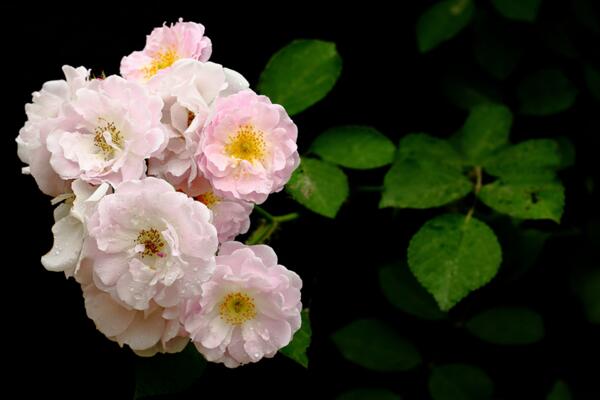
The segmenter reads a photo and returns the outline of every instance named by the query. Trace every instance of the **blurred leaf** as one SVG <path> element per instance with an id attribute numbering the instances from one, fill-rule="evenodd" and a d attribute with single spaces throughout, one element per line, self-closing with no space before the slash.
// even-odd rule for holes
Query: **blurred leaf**
<path id="1" fill-rule="evenodd" d="M 529 22 L 535 21 L 538 13 L 541 2 L 541 0 L 492 0 L 493 4 L 499 13 L 505 17 L 510 19 Z"/>
<path id="2" fill-rule="evenodd" d="M 490 343 L 502 345 L 521 345 L 534 343 L 540 341 L 544 335 L 544 327 L 542 318 L 538 313 L 526 308 L 494 308 L 483 312 L 470 319 L 465 325 L 468 331 L 482 340 Z"/>
<path id="3" fill-rule="evenodd" d="M 389 164 L 393 161 L 395 151 L 395 147 L 391 140 L 374 128 L 366 126 L 342 126 L 329 129 L 319 136 L 312 144 L 311 150 L 318 155 L 324 160 L 344 167 L 358 169 L 368 169 L 380 167 Z"/>
<path id="4" fill-rule="evenodd" d="M 532 139 L 505 148 L 489 159 L 484 168 L 486 172 L 492 175 L 502 177 L 518 177 L 526 175 L 540 175 L 547 171 L 552 172 L 560 168 L 563 161 L 561 150 L 558 144 L 555 140 L 547 139 Z M 547 174 L 550 180 L 553 180 L 554 173 Z"/>
<path id="5" fill-rule="evenodd" d="M 558 169 L 564 169 L 572 166 L 575 164 L 576 156 L 576 152 L 575 147 L 571 140 L 564 136 L 560 136 L 555 139 L 558 145 L 561 156 L 561 161 Z"/>
<path id="6" fill-rule="evenodd" d="M 549 400 L 571 400 L 572 398 L 568 385 L 564 381 L 558 380 L 554 385 L 546 399 Z"/>
<path id="7" fill-rule="evenodd" d="M 356 389 L 345 392 L 338 396 L 335 400 L 401 400 L 400 396 L 388 390 L 384 389 L 376 389 L 365 388 L 361 389 Z"/>
<path id="8" fill-rule="evenodd" d="M 355 321 L 337 331 L 332 335 L 332 339 L 344 358 L 365 368 L 380 371 L 402 371 L 409 370 L 421 364 L 421 357 L 415 346 L 409 341 L 397 334 L 397 332 L 387 325 L 377 320 L 364 319 Z"/>
<path id="9" fill-rule="evenodd" d="M 306 368 L 308 368 L 309 360 L 307 355 L 307 351 L 311 342 L 312 332 L 308 309 L 304 309 L 301 314 L 302 320 L 301 328 L 295 333 L 291 342 L 285 347 L 280 350 L 281 353 L 295 361 Z"/>
<path id="10" fill-rule="evenodd" d="M 528 76 L 521 82 L 517 90 L 517 94 L 520 106 L 520 111 L 524 114 L 540 116 L 549 115 L 561 112 L 567 110 L 574 104 L 578 91 L 561 71 L 557 69 L 545 69 Z"/>
<path id="11" fill-rule="evenodd" d="M 495 23 L 493 19 L 482 17 L 476 25 L 476 34 L 473 47 L 475 58 L 479 65 L 494 78 L 501 80 L 505 79 L 509 76 L 516 66 L 521 56 L 522 52 L 518 36 L 511 30 L 505 28 L 500 23 Z"/>
<path id="12" fill-rule="evenodd" d="M 474 6 L 471 0 L 442 0 L 430 7 L 422 14 L 418 20 L 416 29 L 418 45 L 420 52 L 424 53 L 429 51 L 458 34 L 470 21 L 474 12 Z"/>
<path id="13" fill-rule="evenodd" d="M 593 96 L 598 100 L 600 100 L 600 72 L 596 69 L 589 65 L 585 67 L 585 77 L 588 88 Z"/>
<path id="14" fill-rule="evenodd" d="M 384 188 L 379 207 L 419 208 L 417 209 L 436 207 L 443 205 L 463 197 L 471 191 L 473 186 L 469 179 L 462 173 L 462 161 L 460 156 L 448 142 L 425 134 L 409 134 L 400 141 L 396 159 L 384 179 Z"/>
<path id="15" fill-rule="evenodd" d="M 576 59 L 580 56 L 578 51 L 570 36 L 569 31 L 566 24 L 562 23 L 558 23 L 553 21 L 553 23 L 548 23 L 540 24 L 540 27 L 536 31 L 539 40 L 551 51 L 560 56 L 572 59 Z"/>
<path id="16" fill-rule="evenodd" d="M 596 9 L 594 8 L 595 0 L 572 0 L 573 11 L 575 16 L 578 22 L 583 26 L 592 32 L 596 34 L 600 34 L 600 23 Z"/>
<path id="17" fill-rule="evenodd" d="M 536 229 L 526 229 L 516 226 L 509 222 L 501 232 L 496 232 L 505 240 L 502 244 L 504 260 L 503 269 L 506 267 L 509 271 L 512 279 L 518 279 L 534 266 L 540 255 L 548 238 L 550 237 L 550 233 Z"/>
<path id="18" fill-rule="evenodd" d="M 579 272 L 575 284 L 576 293 L 582 304 L 588 321 L 593 324 L 600 324 L 600 270 L 597 265 L 594 267 L 588 267 Z"/>
<path id="19" fill-rule="evenodd" d="M 435 298 L 441 310 L 447 311 L 468 294 L 488 283 L 496 274 L 500 265 L 502 256 L 501 249 L 494 232 L 484 223 L 474 218 L 466 218 L 462 215 L 456 214 L 444 214 L 428 221 L 411 239 L 408 250 L 408 260 L 410 268 L 417 279 Z"/>
<path id="20" fill-rule="evenodd" d="M 427 320 L 438 320 L 446 318 L 446 313 L 441 312 L 434 299 L 417 281 L 410 271 L 407 264 L 403 262 L 396 265 L 389 265 L 384 267 L 379 270 L 379 279 L 380 285 L 385 296 L 391 304 L 405 312 Z"/>
<path id="21" fill-rule="evenodd" d="M 340 75 L 343 61 L 337 51 L 334 43 L 317 40 L 295 40 L 274 54 L 261 74 L 258 88 L 261 93 L 269 96 L 272 101 L 285 107 L 289 115 L 294 115 L 306 109 L 325 97 L 335 84 Z"/>
<path id="22" fill-rule="evenodd" d="M 152 357 L 138 357 L 135 362 L 135 390 L 134 399 L 139 399 L 150 396 L 165 395 L 172 395 L 183 391 L 190 387 L 202 374 L 206 365 L 204 358 L 199 354 L 193 344 L 189 343 L 185 349 L 181 352 L 173 354 L 158 354 Z"/>
<path id="23" fill-rule="evenodd" d="M 549 219 L 559 223 L 562 215 L 564 204 L 564 187 L 559 181 L 549 181 L 545 178 L 541 179 L 527 177 L 524 179 L 500 179 L 490 184 L 484 185 L 479 194 L 481 201 L 498 212 L 514 217 L 524 219 Z"/>
<path id="24" fill-rule="evenodd" d="M 475 165 L 483 165 L 490 155 L 503 146 L 507 144 L 512 123 L 512 114 L 508 108 L 502 105 L 496 104 L 485 104 L 483 105 L 475 106 L 471 111 L 459 135 L 461 152 Z"/>
<path id="25" fill-rule="evenodd" d="M 450 364 L 433 368 L 429 381 L 429 391 L 433 400 L 484 400 L 491 399 L 493 392 L 493 383 L 487 374 L 479 368 L 474 366 L 463 364 Z"/>
<path id="26" fill-rule="evenodd" d="M 287 192 L 299 203 L 316 213 L 331 218 L 335 218 L 337 212 L 348 196 L 349 190 L 348 181 L 346 176 L 343 171 L 336 166 L 319 160 L 308 158 L 302 158 L 301 163 L 297 170 L 293 173 L 291 178 L 286 187 Z"/>
<path id="27" fill-rule="evenodd" d="M 469 110 L 475 106 L 482 104 L 501 102 L 501 94 L 497 86 L 489 81 L 475 78 L 473 74 L 461 71 L 461 72 L 448 73 L 443 79 L 442 84 L 443 93 L 450 103 L 462 109 Z"/>

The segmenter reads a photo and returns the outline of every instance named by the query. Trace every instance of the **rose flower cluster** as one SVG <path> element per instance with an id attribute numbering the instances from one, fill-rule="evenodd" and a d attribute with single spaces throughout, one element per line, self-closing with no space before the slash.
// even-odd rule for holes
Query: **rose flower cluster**
<path id="1" fill-rule="evenodd" d="M 87 314 L 102 334 L 142 356 L 181 351 L 190 340 L 206 359 L 233 367 L 271 357 L 290 342 L 301 323 L 300 291 L 302 282 L 298 275 L 279 264 L 274 250 L 266 245 L 246 246 L 233 238 L 248 231 L 253 205 L 263 203 L 270 193 L 281 191 L 299 162 L 296 127 L 283 108 L 251 90 L 241 74 L 209 61 L 213 45 L 200 24 L 182 21 L 154 29 L 147 37 L 145 48 L 122 58 L 119 74 L 94 79 L 86 68 L 62 67 L 66 79 L 47 82 L 26 107 L 27 120 L 17 138 L 19 158 L 27 165 L 22 172 L 32 175 L 42 192 L 54 198 L 54 246 L 41 262 L 49 271 L 61 271 L 81 284 Z"/>

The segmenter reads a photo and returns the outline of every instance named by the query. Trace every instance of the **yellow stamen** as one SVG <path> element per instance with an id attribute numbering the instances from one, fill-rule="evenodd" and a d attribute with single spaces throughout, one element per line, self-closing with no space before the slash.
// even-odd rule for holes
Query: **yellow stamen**
<path id="1" fill-rule="evenodd" d="M 101 150 L 105 158 L 109 159 L 114 156 L 115 146 L 119 148 L 123 148 L 123 137 L 120 130 L 116 128 L 115 124 L 99 117 L 100 124 L 96 128 L 94 132 L 94 145 Z M 108 143 L 105 137 L 105 133 L 109 134 L 112 145 Z"/>
<path id="2" fill-rule="evenodd" d="M 161 251 L 165 246 L 165 243 L 161 234 L 156 228 L 150 228 L 152 229 L 144 230 L 146 229 L 141 230 L 135 242 L 138 244 L 144 245 L 144 250 L 142 253 L 142 257 L 149 256 L 155 256 L 164 257 L 165 254 Z"/>
<path id="3" fill-rule="evenodd" d="M 244 125 L 239 127 L 236 133 L 230 136 L 228 142 L 225 146 L 225 152 L 231 157 L 241 160 L 245 160 L 253 163 L 256 161 L 263 161 L 265 156 L 265 142 L 263 138 L 263 132 L 255 129 L 252 125 Z"/>
<path id="4" fill-rule="evenodd" d="M 209 191 L 207 192 L 199 195 L 194 198 L 198 201 L 199 201 L 204 204 L 209 208 L 211 208 L 215 205 L 220 202 L 220 198 L 219 197 L 215 195 L 213 191 Z"/>
<path id="5" fill-rule="evenodd" d="M 256 316 L 256 308 L 253 298 L 241 292 L 234 292 L 236 293 L 231 293 L 226 296 L 221 304 L 219 309 L 221 318 L 231 325 L 241 325 L 245 322 L 252 319 Z"/>
<path id="6" fill-rule="evenodd" d="M 177 53 L 174 49 L 166 49 L 165 51 L 159 52 L 154 55 L 152 62 L 148 66 L 144 68 L 144 75 L 146 79 L 150 79 L 159 71 L 165 68 L 170 67 L 173 63 L 179 59 L 179 55 Z"/>

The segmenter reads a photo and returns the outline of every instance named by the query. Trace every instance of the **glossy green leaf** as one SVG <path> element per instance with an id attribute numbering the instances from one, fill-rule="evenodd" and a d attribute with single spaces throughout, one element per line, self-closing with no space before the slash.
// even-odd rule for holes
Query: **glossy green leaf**
<path id="1" fill-rule="evenodd" d="M 275 103 L 283 105 L 290 116 L 296 114 L 311 106 L 326 96 L 328 92 L 332 89 L 340 75 L 342 67 L 342 60 L 337 51 L 334 43 L 317 40 L 295 40 L 273 55 L 261 75 L 258 87 L 260 93 L 267 95 Z"/>
<path id="2" fill-rule="evenodd" d="M 440 206 L 461 198 L 468 194 L 474 188 L 471 182 L 463 173 L 463 165 L 460 156 L 448 142 L 423 134 L 411 134 L 406 136 L 400 141 L 397 155 L 393 165 L 384 178 L 384 188 L 380 204 L 381 208 L 388 207 L 411 208 L 428 208 Z"/>
<path id="3" fill-rule="evenodd" d="M 492 0 L 493 4 L 500 14 L 507 18 L 520 21 L 533 22 L 536 18 L 541 4 L 541 0 Z"/>
<path id="4" fill-rule="evenodd" d="M 517 95 L 519 102 L 519 109 L 521 113 L 529 115 L 543 116 L 558 113 L 569 109 L 575 102 L 578 91 L 561 71 L 557 69 L 546 69 L 537 72 L 525 78 L 520 84 L 517 91 Z"/>
<path id="5" fill-rule="evenodd" d="M 486 400 L 491 399 L 493 392 L 493 383 L 487 374 L 479 368 L 471 365 L 461 364 L 451 364 L 447 365 L 439 366 L 433 369 L 429 379 L 429 391 L 433 400 Z"/>
<path id="6" fill-rule="evenodd" d="M 417 279 L 435 298 L 441 310 L 447 311 L 468 294 L 488 283 L 496 274 L 500 265 L 502 256 L 501 249 L 494 232 L 484 223 L 474 218 L 467 218 L 463 215 L 455 214 L 444 214 L 428 221 L 411 239 L 408 250 L 408 262 L 411 270 Z"/>
<path id="7" fill-rule="evenodd" d="M 385 296 L 391 304 L 403 311 L 421 318 L 429 320 L 438 320 L 446 318 L 446 313 L 441 312 L 434 299 L 417 281 L 410 271 L 407 264 L 403 262 L 398 264 L 388 265 L 380 269 L 379 274 L 379 279 L 380 285 Z"/>
<path id="8" fill-rule="evenodd" d="M 557 170 L 561 167 L 564 159 L 561 149 L 557 141 L 549 139 L 535 139 L 526 141 L 507 147 L 489 159 L 485 166 L 485 171 L 491 175 L 508 178 L 529 175 L 535 175 L 539 176 L 540 172 Z M 547 174 L 552 180 L 553 174 Z"/>
<path id="9" fill-rule="evenodd" d="M 291 342 L 285 347 L 280 350 L 281 353 L 308 369 L 309 361 L 307 351 L 311 342 L 312 332 L 308 309 L 304 309 L 301 314 L 302 320 L 301 328 L 295 333 Z"/>
<path id="10" fill-rule="evenodd" d="M 544 335 L 544 326 L 542 318 L 539 314 L 532 310 L 526 308 L 508 307 L 489 309 L 481 313 L 470 319 L 465 325 L 468 331 L 482 340 L 490 343 L 502 345 L 521 345 L 534 343 L 540 341 Z"/>
<path id="11" fill-rule="evenodd" d="M 600 72 L 593 67 L 588 65 L 585 69 L 585 77 L 586 83 L 591 94 L 598 100 L 600 100 Z"/>
<path id="12" fill-rule="evenodd" d="M 390 391 L 385 389 L 365 388 L 356 389 L 345 392 L 338 396 L 335 400 L 401 400 L 400 396 Z"/>
<path id="13" fill-rule="evenodd" d="M 341 169 L 336 166 L 323 161 L 309 158 L 302 158 L 301 164 L 293 174 L 286 187 L 287 192 L 298 202 L 312 211 L 329 218 L 335 218 L 338 211 L 348 196 L 349 188 L 347 177 Z"/>
<path id="14" fill-rule="evenodd" d="M 468 25 L 474 13 L 474 6 L 472 0 L 442 0 L 428 8 L 420 17 L 417 23 L 417 39 L 419 50 L 423 53 L 431 50 L 446 41 L 452 38 Z"/>
<path id="15" fill-rule="evenodd" d="M 368 169 L 380 167 L 389 164 L 393 161 L 396 148 L 391 140 L 374 128 L 366 126 L 342 126 L 329 129 L 319 136 L 313 143 L 311 147 L 311 151 L 318 155 L 324 160 L 344 167 L 356 169 Z"/>
<path id="16" fill-rule="evenodd" d="M 334 343 L 344 358 L 365 368 L 380 371 L 402 371 L 409 370 L 421 364 L 421 357 L 415 346 L 409 341 L 401 336 L 389 326 L 377 320 L 367 319 L 355 321 L 335 332 L 332 336 Z"/>
<path id="17" fill-rule="evenodd" d="M 479 194 L 481 201 L 498 212 L 514 217 L 524 219 L 548 219 L 559 223 L 563 212 L 565 198 L 563 185 L 557 181 L 549 181 L 546 176 L 541 179 L 527 176 L 522 179 L 501 179 L 489 184 L 483 186 Z"/>
<path id="18" fill-rule="evenodd" d="M 140 357 L 136 359 L 135 366 L 135 390 L 134 399 L 141 399 L 149 396 L 166 395 L 173 395 L 183 391 L 190 387 L 202 374 L 206 365 L 204 358 L 199 354 L 194 346 L 190 343 L 182 352 L 173 354 L 158 354 L 152 357 Z"/>
<path id="19" fill-rule="evenodd" d="M 461 130 L 459 137 L 459 143 L 462 153 L 475 165 L 483 165 L 490 156 L 496 151 L 507 144 L 512 123 L 512 114 L 508 108 L 502 105 L 496 104 L 484 104 L 473 108 Z"/>
<path id="20" fill-rule="evenodd" d="M 548 395 L 546 400 L 571 400 L 572 398 L 568 385 L 564 381 L 558 380 L 554 385 Z"/>

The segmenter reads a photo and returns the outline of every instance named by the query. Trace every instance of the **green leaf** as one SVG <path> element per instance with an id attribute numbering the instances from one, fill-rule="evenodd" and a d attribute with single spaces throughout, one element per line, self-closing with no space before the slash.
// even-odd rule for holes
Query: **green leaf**
<path id="1" fill-rule="evenodd" d="M 500 14 L 507 18 L 520 21 L 532 22 L 536 19 L 540 5 L 541 0 L 492 0 L 492 3 Z"/>
<path id="2" fill-rule="evenodd" d="M 446 318 L 446 314 L 440 310 L 432 296 L 420 285 L 410 271 L 406 263 L 400 263 L 396 265 L 389 265 L 384 267 L 379 270 L 379 279 L 380 285 L 385 296 L 391 304 L 403 311 L 421 318 L 429 320 L 438 320 Z"/>
<path id="3" fill-rule="evenodd" d="M 548 219 L 560 223 L 564 205 L 564 187 L 559 181 L 548 181 L 547 176 L 540 179 L 536 177 L 525 177 L 522 179 L 501 179 L 489 184 L 483 186 L 479 194 L 481 201 L 498 212 L 514 217 L 524 219 Z"/>
<path id="4" fill-rule="evenodd" d="M 150 396 L 165 395 L 172 395 L 183 391 L 190 387 L 200 376 L 203 372 L 206 365 L 204 358 L 199 354 L 194 346 L 190 343 L 182 352 L 173 354 L 158 354 L 152 357 L 140 357 L 136 359 L 135 366 L 135 390 L 134 399 L 139 399 Z"/>
<path id="5" fill-rule="evenodd" d="M 572 3 L 573 12 L 579 24 L 595 34 L 600 34 L 600 20 L 598 16 L 597 9 L 595 8 L 596 0 L 574 0 Z"/>
<path id="6" fill-rule="evenodd" d="M 391 163 L 394 159 L 395 147 L 391 140 L 374 128 L 366 126 L 343 126 L 329 129 L 319 136 L 313 143 L 311 147 L 311 151 L 318 155 L 324 160 L 344 167 L 356 169 L 368 169 L 380 167 Z"/>
<path id="7" fill-rule="evenodd" d="M 598 269 L 597 266 L 582 270 L 576 280 L 575 285 L 576 293 L 582 304 L 588 321 L 593 324 L 600 324 L 600 269 Z"/>
<path id="8" fill-rule="evenodd" d="M 488 283 L 496 274 L 500 265 L 502 256 L 500 246 L 494 233 L 486 224 L 474 218 L 466 218 L 462 215 L 456 214 L 444 214 L 428 221 L 411 239 L 408 250 L 408 262 L 411 270 L 417 279 L 435 298 L 441 310 L 447 311 L 470 292 L 479 288 Z"/>
<path id="9" fill-rule="evenodd" d="M 377 320 L 367 319 L 355 321 L 335 332 L 332 336 L 333 341 L 345 359 L 368 369 L 379 371 L 404 371 L 409 370 L 421 364 L 421 357 L 415 346 L 410 342 L 396 333 L 391 327 Z"/>
<path id="10" fill-rule="evenodd" d="M 309 358 L 308 360 L 307 351 L 311 342 L 312 332 L 308 309 L 304 309 L 301 314 L 302 320 L 301 328 L 295 334 L 290 344 L 280 350 L 281 353 L 302 365 L 306 368 L 308 368 Z"/>
<path id="11" fill-rule="evenodd" d="M 384 389 L 360 388 L 362 389 L 356 389 L 345 392 L 338 396 L 335 400 L 401 400 L 400 396 L 388 390 Z"/>
<path id="12" fill-rule="evenodd" d="M 544 335 L 544 327 L 542 318 L 539 314 L 527 308 L 507 307 L 500 307 L 488 310 L 481 313 L 470 319 L 465 326 L 470 333 L 484 341 L 495 344 L 504 345 L 521 345 L 534 343 L 540 341 Z"/>
<path id="13" fill-rule="evenodd" d="M 340 75 L 342 67 L 342 60 L 337 51 L 334 43 L 317 40 L 296 40 L 287 45 L 272 56 L 260 77 L 258 88 L 261 93 L 269 96 L 272 101 L 285 107 L 289 115 L 294 115 L 306 109 L 324 98 L 333 87 Z"/>
<path id="14" fill-rule="evenodd" d="M 450 144 L 446 141 L 423 134 L 411 134 L 406 136 L 400 141 L 396 160 L 384 178 L 384 188 L 379 207 L 420 208 L 428 208 L 440 206 L 463 197 L 473 189 L 472 183 L 462 172 L 462 161 L 459 155 Z"/>
<path id="15" fill-rule="evenodd" d="M 550 233 L 537 229 L 530 228 L 526 229 L 515 225 L 515 222 L 510 220 L 510 218 L 505 218 L 506 222 L 499 227 L 495 226 L 498 236 L 504 238 L 503 247 L 504 262 L 503 267 L 510 276 L 511 279 L 518 279 L 524 274 L 528 272 L 535 264 L 543 250 Z"/>
<path id="16" fill-rule="evenodd" d="M 506 79 L 515 68 L 521 57 L 522 52 L 518 36 L 514 32 L 500 24 L 489 18 L 482 17 L 481 21 L 478 21 L 475 39 L 473 49 L 476 61 L 480 66 L 494 78 L 501 80 Z"/>
<path id="17" fill-rule="evenodd" d="M 600 72 L 596 69 L 588 65 L 585 69 L 585 79 L 589 90 L 592 95 L 598 100 L 600 100 Z"/>
<path id="18" fill-rule="evenodd" d="M 489 82 L 475 79 L 471 76 L 466 77 L 459 74 L 448 74 L 444 79 L 442 83 L 443 93 L 450 103 L 462 109 L 469 110 L 478 105 L 492 103 L 498 103 L 501 98 L 501 94 L 498 88 Z"/>
<path id="19" fill-rule="evenodd" d="M 517 90 L 517 95 L 520 105 L 519 109 L 523 114 L 541 116 L 549 115 L 561 112 L 570 108 L 575 102 L 578 91 L 561 71 L 557 69 L 546 69 L 537 72 L 525 78 L 520 84 Z"/>
<path id="20" fill-rule="evenodd" d="M 558 143 L 554 140 L 548 139 L 535 139 L 522 142 L 505 148 L 489 159 L 485 166 L 485 171 L 492 175 L 502 177 L 519 177 L 527 175 L 539 175 L 545 171 L 553 171 L 559 169 L 563 162 L 564 158 Z M 552 173 L 547 175 L 552 179 L 555 174 Z"/>
<path id="21" fill-rule="evenodd" d="M 512 123 L 512 114 L 508 108 L 502 105 L 496 104 L 484 104 L 474 107 L 471 111 L 459 135 L 459 143 L 462 153 L 475 165 L 481 165 L 497 150 L 508 143 L 508 140 Z"/>
<path id="22" fill-rule="evenodd" d="M 479 368 L 474 366 L 463 364 L 450 364 L 441 366 L 434 368 L 429 379 L 429 391 L 433 400 L 484 400 L 491 399 L 493 392 L 493 383 L 487 374 Z"/>
<path id="23" fill-rule="evenodd" d="M 568 385 L 564 381 L 558 380 L 554 385 L 546 399 L 549 400 L 571 400 L 572 398 Z"/>
<path id="24" fill-rule="evenodd" d="M 576 156 L 576 152 L 575 147 L 571 140 L 564 136 L 560 136 L 555 139 L 558 145 L 561 156 L 561 161 L 558 169 L 564 169 L 572 166 L 575 164 Z"/>
<path id="25" fill-rule="evenodd" d="M 442 43 L 452 38 L 468 25 L 474 13 L 474 6 L 471 0 L 444 0 L 435 4 L 426 10 L 420 17 L 417 23 L 416 31 L 419 50 L 423 53 L 428 52 Z"/>
<path id="26" fill-rule="evenodd" d="M 302 158 L 299 168 L 293 173 L 291 178 L 286 187 L 287 192 L 299 203 L 316 213 L 331 218 L 335 218 L 340 207 L 348 197 L 349 189 L 347 177 L 341 169 L 334 165 L 319 160 L 308 158 Z"/>

